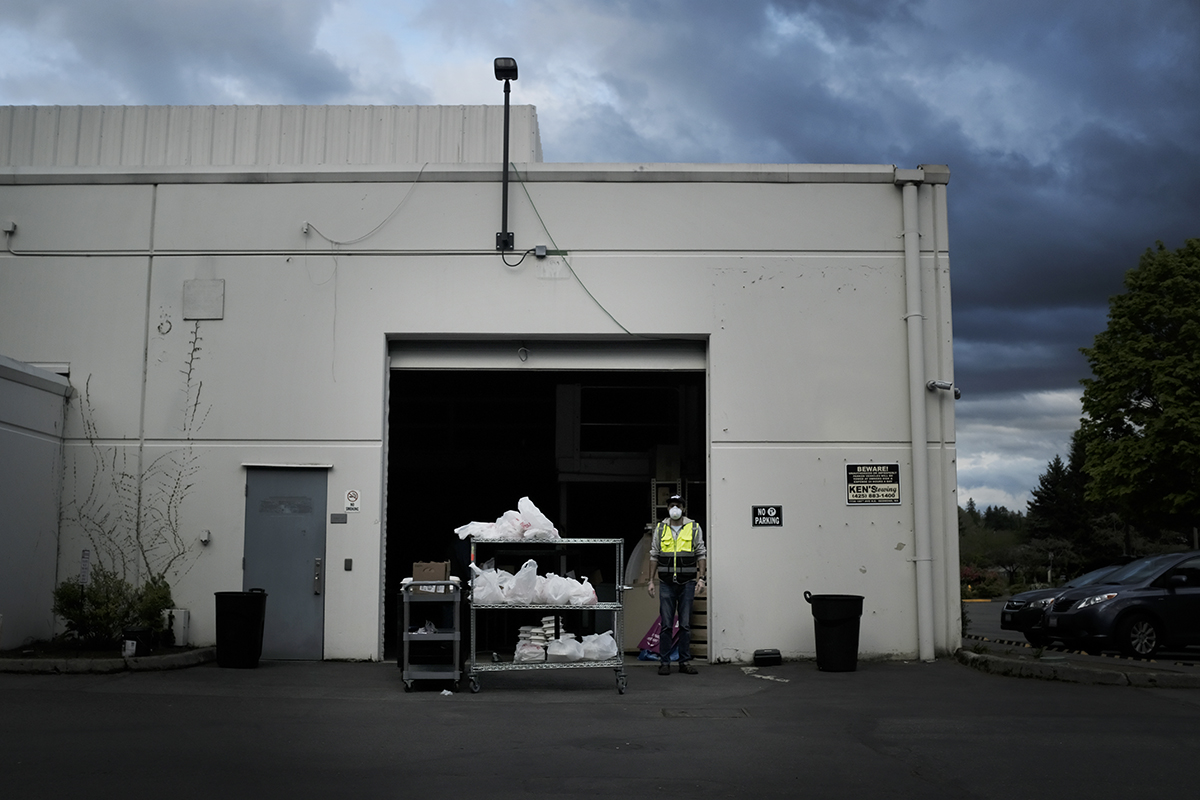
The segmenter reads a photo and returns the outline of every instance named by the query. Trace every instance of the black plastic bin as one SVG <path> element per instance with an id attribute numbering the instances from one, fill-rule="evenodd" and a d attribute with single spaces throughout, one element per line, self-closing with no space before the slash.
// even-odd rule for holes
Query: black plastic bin
<path id="1" fill-rule="evenodd" d="M 263 589 L 254 588 L 247 592 L 216 592 L 216 648 L 217 662 L 220 667 L 241 668 L 256 668 L 261 658 L 267 594 Z"/>
<path id="2" fill-rule="evenodd" d="M 863 596 L 834 594 L 814 595 L 805 590 L 804 597 L 811 604 L 814 621 L 817 664 L 818 670 L 836 672 L 855 671 L 857 664 L 859 626 L 864 600 Z"/>
<path id="3" fill-rule="evenodd" d="M 144 626 L 123 629 L 122 638 L 124 642 L 134 642 L 136 648 L 134 653 L 134 657 L 141 657 L 151 655 L 156 642 L 154 633 L 151 628 Z"/>

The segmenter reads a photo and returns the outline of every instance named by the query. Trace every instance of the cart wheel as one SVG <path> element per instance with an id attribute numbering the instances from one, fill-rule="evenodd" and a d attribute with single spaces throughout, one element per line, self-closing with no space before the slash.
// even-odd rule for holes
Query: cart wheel
<path id="1" fill-rule="evenodd" d="M 479 681 L 477 677 L 473 676 L 469 678 L 469 685 L 471 693 L 478 693 L 480 689 L 480 685 Z"/>
<path id="2" fill-rule="evenodd" d="M 625 693 L 627 682 L 627 678 L 623 675 L 617 676 L 617 689 L 619 694 L 623 695 Z"/>

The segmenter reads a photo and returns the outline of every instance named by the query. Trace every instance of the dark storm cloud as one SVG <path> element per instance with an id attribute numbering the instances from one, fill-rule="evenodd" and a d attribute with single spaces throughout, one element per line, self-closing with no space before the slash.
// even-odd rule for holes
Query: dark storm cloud
<path id="1" fill-rule="evenodd" d="M 236 101 L 241 97 L 250 98 L 242 102 L 321 102 L 347 92 L 352 84 L 328 55 L 314 46 L 317 26 L 333 0 L 116 0 L 16 0 L 5 24 L 63 43 L 71 49 L 65 69 L 78 69 L 80 82 L 115 85 L 117 97 L 93 97 L 91 103 L 198 104 Z"/>
<path id="2" fill-rule="evenodd" d="M 972 396 L 999 392 L 1057 390 L 1079 390 L 1079 380 L 1089 375 L 1086 359 L 1078 349 L 1093 343 L 1086 331 L 1098 331 L 1105 325 L 1106 307 L 1077 307 L 1061 306 L 1030 310 L 989 307 L 970 307 L 957 311 L 955 317 L 955 382 Z"/>
<path id="3" fill-rule="evenodd" d="M 793 162 L 948 163 L 951 167 L 951 245 L 959 374 L 986 392 L 1076 387 L 1088 368 L 1078 351 L 1103 329 L 1108 298 L 1122 289 L 1122 276 L 1158 238 L 1175 247 L 1200 231 L 1200 5 L 1186 1 L 1121 4 L 1022 2 L 984 5 L 943 2 L 779 2 L 770 3 L 642 3 L 630 8 L 651 32 L 665 17 L 677 20 L 672 35 L 653 48 L 638 34 L 614 45 L 610 63 L 619 64 L 625 79 L 607 81 L 625 117 L 599 127 L 622 131 L 620 151 L 670 160 L 695 160 L 718 140 L 707 131 L 694 132 L 710 119 L 729 130 L 716 161 L 763 161 L 765 152 Z M 666 105 L 695 112 L 664 126 L 628 124 L 629 118 L 650 117 Z"/>

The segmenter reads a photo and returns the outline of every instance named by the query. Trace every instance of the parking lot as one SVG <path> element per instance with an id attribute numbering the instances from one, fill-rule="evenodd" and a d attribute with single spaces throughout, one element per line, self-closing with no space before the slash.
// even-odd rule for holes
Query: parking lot
<path id="1" fill-rule="evenodd" d="M 699 676 L 657 676 L 653 663 L 630 662 L 627 693 L 619 695 L 608 669 L 486 675 L 481 692 L 443 695 L 436 684 L 405 694 L 395 663 L 265 662 L 256 670 L 230 670 L 208 665 L 175 671 L 63 676 L 0 674 L 0 772 L 5 797 L 122 797 L 150 793 L 182 798 L 242 797 L 459 796 L 473 798 L 584 797 L 1125 798 L 1160 791 L 1189 797 L 1200 780 L 1200 690 L 1097 686 L 997 677 L 943 658 L 932 664 L 865 661 L 852 673 L 820 673 L 809 660 L 756 670 L 732 665 L 702 666 Z"/>

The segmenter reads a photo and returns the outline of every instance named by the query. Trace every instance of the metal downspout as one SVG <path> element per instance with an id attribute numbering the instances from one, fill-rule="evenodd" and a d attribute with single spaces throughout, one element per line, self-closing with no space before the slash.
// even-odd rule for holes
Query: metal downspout
<path id="1" fill-rule="evenodd" d="M 938 466 L 941 476 L 941 493 L 937 497 L 942 509 L 941 542 L 937 549 L 938 564 L 934 571 L 936 635 L 935 648 L 941 653 L 952 653 L 961 647 L 961 611 L 959 573 L 960 558 L 957 511 L 957 456 L 955 426 L 955 401 L 958 396 L 955 390 L 936 392 L 934 401 L 939 407 L 940 420 Z M 935 294 L 938 306 L 935 338 L 941 350 L 936 377 L 953 383 L 953 338 L 951 326 L 951 303 L 949 270 L 947 257 L 949 246 L 947 231 L 946 183 L 934 183 L 926 166 L 926 183 L 932 190 L 934 257 Z M 949 181 L 948 169 L 944 169 L 943 181 Z M 937 506 L 931 506 L 931 514 L 937 515 Z"/>
<path id="2" fill-rule="evenodd" d="M 918 654 L 921 661 L 933 661 L 935 657 L 934 638 L 932 555 L 926 410 L 926 389 L 919 231 L 918 184 L 924 180 L 921 170 L 897 170 L 896 182 L 902 183 L 904 252 L 909 378 L 909 386 L 915 552 L 914 557 L 916 573 Z"/>

